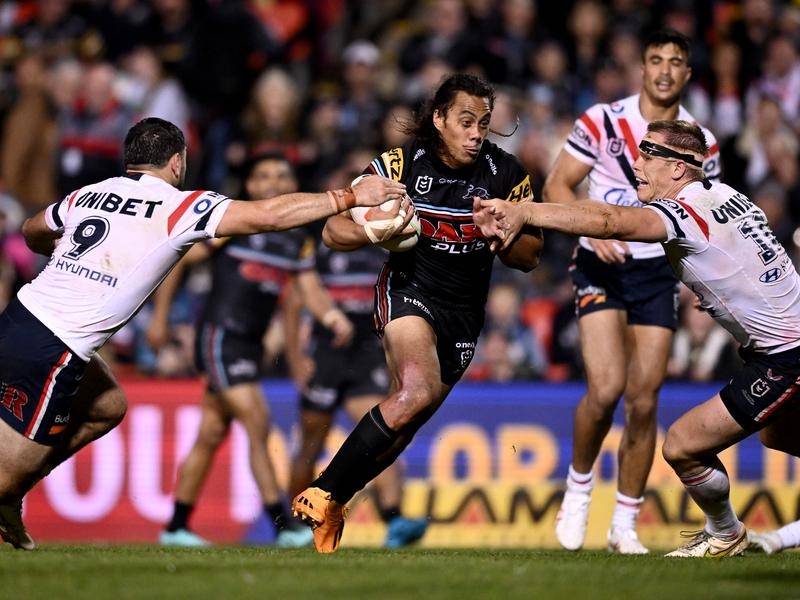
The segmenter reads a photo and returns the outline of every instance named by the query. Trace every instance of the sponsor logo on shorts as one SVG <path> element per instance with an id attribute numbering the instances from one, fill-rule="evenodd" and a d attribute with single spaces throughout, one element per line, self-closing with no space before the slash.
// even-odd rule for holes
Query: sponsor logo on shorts
<path id="1" fill-rule="evenodd" d="M 305 395 L 308 400 L 315 405 L 325 408 L 333 406 L 337 397 L 337 392 L 335 389 L 312 386 L 306 390 Z"/>
<path id="2" fill-rule="evenodd" d="M 407 296 L 403 296 L 404 303 L 409 303 L 418 308 L 419 308 L 428 315 L 432 317 L 433 316 L 430 310 L 420 301 L 415 298 L 412 298 Z"/>
<path id="3" fill-rule="evenodd" d="M 455 346 L 457 350 L 461 350 L 460 355 L 460 360 L 461 368 L 464 369 L 468 366 L 474 356 L 475 342 L 457 342 Z"/>
<path id="4" fill-rule="evenodd" d="M 59 434 L 65 430 L 66 426 L 67 425 L 53 425 L 48 431 L 48 435 L 55 435 Z"/>
<path id="5" fill-rule="evenodd" d="M 64 425 L 68 424 L 70 419 L 70 415 L 68 414 L 66 415 L 56 415 L 54 419 L 54 423 L 59 424 L 64 424 Z"/>
<path id="6" fill-rule="evenodd" d="M 23 421 L 23 408 L 28 402 L 28 396 L 24 391 L 9 385 L 2 383 L 0 386 L 0 404 L 15 416 L 19 421 Z"/>
<path id="7" fill-rule="evenodd" d="M 763 397 L 770 391 L 770 387 L 768 383 L 760 378 L 751 384 L 750 388 L 750 392 L 754 397 L 759 398 Z"/>
<path id="8" fill-rule="evenodd" d="M 239 359 L 231 364 L 230 365 L 227 370 L 230 376 L 234 377 L 249 376 L 253 376 L 257 374 L 257 366 L 254 361 L 246 359 Z"/>
<path id="9" fill-rule="evenodd" d="M 766 374 L 767 378 L 771 381 L 775 381 L 776 382 L 781 381 L 785 378 L 781 375 L 778 375 L 774 374 L 771 368 L 768 368 Z"/>
<path id="10" fill-rule="evenodd" d="M 585 286 L 587 287 L 579 288 L 576 291 L 578 308 L 584 308 L 591 304 L 601 304 L 607 301 L 607 293 L 605 289 L 597 286 Z"/>

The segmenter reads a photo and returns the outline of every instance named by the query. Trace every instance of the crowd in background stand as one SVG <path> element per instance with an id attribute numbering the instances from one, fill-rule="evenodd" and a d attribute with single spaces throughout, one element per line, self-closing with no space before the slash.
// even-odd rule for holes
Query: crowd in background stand
<path id="1" fill-rule="evenodd" d="M 42 259 L 29 254 L 18 231 L 22 220 L 75 188 L 120 173 L 121 142 L 128 127 L 143 116 L 159 116 L 179 124 L 189 141 L 190 169 L 187 186 L 240 195 L 243 164 L 254 152 L 281 148 L 296 166 L 303 190 L 312 191 L 349 181 L 379 152 L 404 142 L 396 124 L 408 119 L 445 74 L 458 70 L 481 74 L 498 87 L 491 139 L 520 158 L 531 174 L 536 196 L 577 115 L 594 103 L 611 101 L 637 92 L 640 86 L 640 41 L 643 33 L 660 26 L 674 27 L 693 40 L 693 77 L 683 100 L 695 117 L 714 131 L 721 145 L 724 181 L 748 194 L 765 212 L 778 238 L 796 259 L 800 254 L 800 2 L 784 0 L 562 0 L 221 0 L 17 0 L 0 4 L 0 305 L 42 266 Z M 490 381 L 529 379 L 561 380 L 580 376 L 581 364 L 568 268 L 575 240 L 549 233 L 541 266 L 529 275 L 497 266 L 488 305 L 487 326 L 468 378 Z M 669 368 L 670 377 L 701 381 L 726 377 L 735 361 L 735 348 L 728 336 L 685 293 L 681 295 L 681 323 Z M 159 356 L 151 355 L 140 338 L 147 309 L 114 338 L 116 358 L 150 372 L 172 375 L 190 370 L 192 323 L 209 280 L 200 270 L 193 275 L 175 313 L 175 344 Z M 275 327 L 267 337 L 273 372 L 280 375 L 281 328 Z"/>

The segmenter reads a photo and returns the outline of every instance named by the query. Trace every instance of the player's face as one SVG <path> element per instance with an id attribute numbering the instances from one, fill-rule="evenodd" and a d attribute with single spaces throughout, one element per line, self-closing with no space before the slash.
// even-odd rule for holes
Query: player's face
<path id="1" fill-rule="evenodd" d="M 443 156 L 440 157 L 444 163 L 453 168 L 460 168 L 474 163 L 480 151 L 482 144 L 489 132 L 489 125 L 491 117 L 491 110 L 488 98 L 470 95 L 460 90 L 456 95 L 453 103 L 445 115 L 436 110 L 433 117 L 434 124 L 441 136 L 443 143 Z"/>
<path id="2" fill-rule="evenodd" d="M 637 179 L 637 196 L 640 201 L 646 202 L 665 197 L 674 184 L 675 161 L 671 159 L 652 157 L 640 152 L 638 157 L 633 166 L 635 175 Z M 663 135 L 659 133 L 647 133 L 643 139 L 659 144 L 664 145 Z"/>
<path id="3" fill-rule="evenodd" d="M 290 166 L 285 160 L 263 160 L 256 164 L 246 181 L 245 186 L 249 199 L 264 199 L 297 191 L 297 184 Z"/>
<path id="4" fill-rule="evenodd" d="M 643 92 L 657 105 L 668 106 L 678 102 L 683 89 L 690 79 L 691 69 L 688 64 L 687 56 L 674 44 L 670 43 L 662 46 L 650 46 L 645 50 L 644 63 L 642 67 L 643 75 Z"/>

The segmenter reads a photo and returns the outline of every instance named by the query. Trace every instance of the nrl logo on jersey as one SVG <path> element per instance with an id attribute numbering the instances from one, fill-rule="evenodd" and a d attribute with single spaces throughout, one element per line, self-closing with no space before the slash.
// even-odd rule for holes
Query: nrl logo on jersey
<path id="1" fill-rule="evenodd" d="M 619 138 L 609 138 L 607 146 L 607 153 L 611 156 L 615 158 L 622 156 L 624 151 L 625 145 L 624 140 Z"/>
<path id="2" fill-rule="evenodd" d="M 415 186 L 416 191 L 420 194 L 427 194 L 431 189 L 433 181 L 433 177 L 429 176 L 418 176 Z"/>

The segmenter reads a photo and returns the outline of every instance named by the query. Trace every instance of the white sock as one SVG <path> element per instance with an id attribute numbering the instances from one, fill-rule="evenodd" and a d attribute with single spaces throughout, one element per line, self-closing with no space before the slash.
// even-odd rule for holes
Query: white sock
<path id="1" fill-rule="evenodd" d="M 738 536 L 742 526 L 731 506 L 729 498 L 730 485 L 728 477 L 725 471 L 713 467 L 709 467 L 701 472 L 690 476 L 681 476 L 680 478 L 690 496 L 703 511 L 706 517 L 706 531 L 716 537 L 731 538 Z"/>
<path id="2" fill-rule="evenodd" d="M 574 469 L 571 463 L 568 468 L 567 487 L 567 492 L 571 492 L 587 494 L 591 494 L 594 485 L 593 472 L 585 473 L 580 473 L 574 470 Z"/>
<path id="3" fill-rule="evenodd" d="M 780 539 L 782 547 L 782 549 L 792 548 L 800 546 L 800 521 L 796 521 L 786 525 L 775 532 Z"/>
<path id="4" fill-rule="evenodd" d="M 635 530 L 640 507 L 643 502 L 644 498 L 642 497 L 637 498 L 629 497 L 617 491 L 616 498 L 616 504 L 612 519 L 611 525 L 612 529 L 625 530 Z"/>

